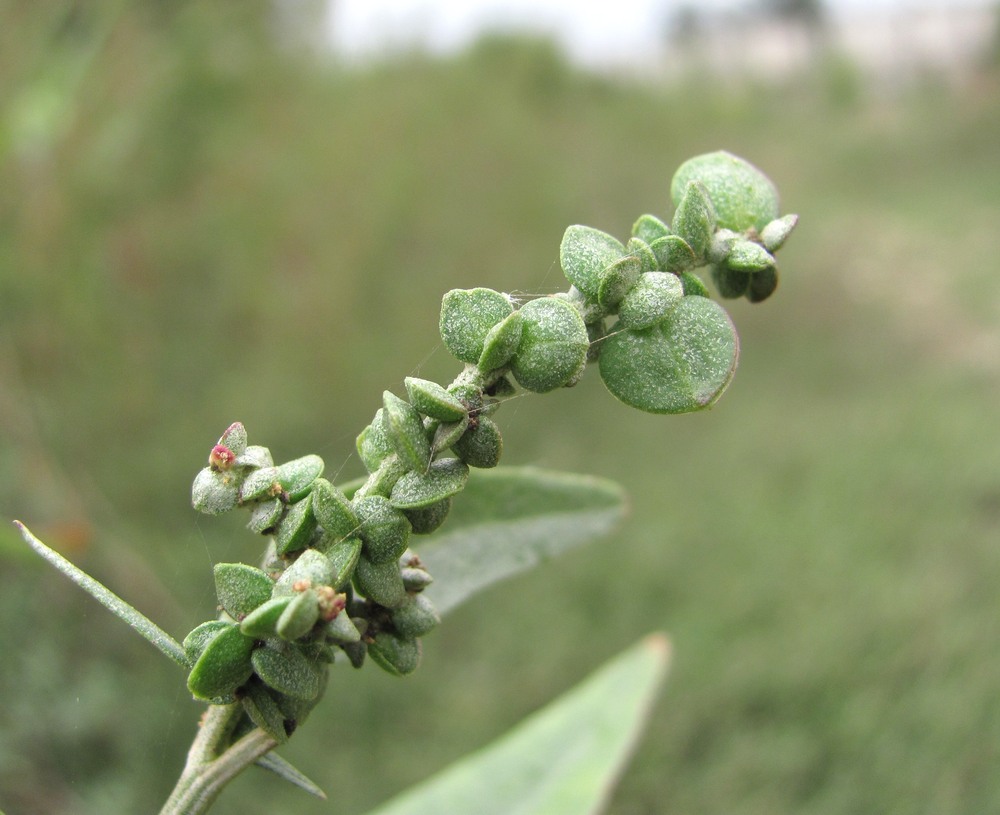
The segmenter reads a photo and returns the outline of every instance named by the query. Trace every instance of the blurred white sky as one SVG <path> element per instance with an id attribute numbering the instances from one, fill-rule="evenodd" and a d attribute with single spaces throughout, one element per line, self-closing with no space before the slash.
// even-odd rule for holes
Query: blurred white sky
<path id="1" fill-rule="evenodd" d="M 332 0 L 331 29 L 335 47 L 344 56 L 360 56 L 417 44 L 438 51 L 449 51 L 471 42 L 481 30 L 525 30 L 553 34 L 573 58 L 588 64 L 618 62 L 645 49 L 657 48 L 662 44 L 665 23 L 684 3 L 703 10 L 748 9 L 755 0 L 577 0 Z M 825 7 L 832 13 L 874 8 L 897 9 L 981 5 L 992 0 L 826 0 Z"/>

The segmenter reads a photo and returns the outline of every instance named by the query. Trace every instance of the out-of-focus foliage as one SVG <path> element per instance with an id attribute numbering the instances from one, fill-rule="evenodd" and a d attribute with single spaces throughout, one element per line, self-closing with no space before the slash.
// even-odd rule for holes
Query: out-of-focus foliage
<path id="1" fill-rule="evenodd" d="M 741 366 L 726 399 L 704 416 L 640 417 L 613 402 L 590 372 L 580 386 L 594 393 L 528 397 L 504 410 L 505 460 L 616 477 L 633 495 L 634 517 L 613 539 L 487 594 L 456 613 L 427 640 L 423 669 L 409 681 L 337 669 L 323 704 L 285 753 L 336 798 L 337 813 L 359 813 L 505 729 L 651 628 L 669 629 L 676 644 L 675 677 L 611 811 L 983 813 L 1000 807 L 997 675 L 1000 472 L 989 421 L 998 379 L 995 241 L 1000 175 L 997 76 L 946 92 L 932 83 L 894 100 L 870 97 L 862 82 L 819 73 L 778 88 L 640 86 L 577 73 L 546 43 L 491 38 L 448 60 L 410 54 L 380 66 L 349 70 L 297 43 L 265 2 L 7 3 L 0 33 L 0 509 L 24 521 L 176 636 L 213 612 L 212 562 L 254 559 L 257 540 L 235 523 L 201 521 L 188 505 L 188 485 L 219 430 L 237 418 L 284 460 L 315 450 L 343 480 L 362 472 L 352 446 L 388 387 L 401 394 L 404 375 L 448 378 L 455 362 L 435 347 L 441 294 L 479 285 L 538 294 L 559 290 L 558 240 L 571 222 L 626 235 L 636 212 L 669 212 L 669 176 L 686 156 L 725 147 L 767 169 L 802 222 L 782 256 L 783 284 L 767 305 L 732 309 L 744 343 Z M 170 789 L 199 716 L 180 671 L 19 546 L 12 530 L 0 533 L 0 807 L 13 814 L 154 811 Z M 217 811 L 331 811 L 263 773 L 249 773 L 222 796 Z"/>

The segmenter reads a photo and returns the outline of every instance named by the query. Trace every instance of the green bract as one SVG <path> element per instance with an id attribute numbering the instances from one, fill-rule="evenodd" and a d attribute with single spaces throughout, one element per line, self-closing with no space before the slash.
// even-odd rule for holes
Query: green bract
<path id="1" fill-rule="evenodd" d="M 219 563 L 214 566 L 214 574 L 217 597 L 221 606 L 234 619 L 240 619 L 263 603 L 270 599 L 274 583 L 268 575 L 259 569 L 240 563 Z"/>
<path id="2" fill-rule="evenodd" d="M 395 451 L 410 469 L 424 471 L 429 463 L 431 454 L 429 441 L 426 436 L 420 415 L 412 405 L 386 390 L 383 395 L 386 426 Z"/>
<path id="3" fill-rule="evenodd" d="M 187 683 L 189 689 L 196 698 L 211 700 L 231 694 L 250 677 L 253 671 L 251 664 L 251 653 L 255 641 L 245 636 L 236 625 L 229 624 L 218 630 L 204 646 L 201 654 L 190 671 Z"/>
<path id="4" fill-rule="evenodd" d="M 359 535 L 362 540 L 364 557 L 372 563 L 394 562 L 405 551 L 410 530 L 410 525 L 404 514 L 390 503 L 389 499 L 379 495 L 373 495 L 354 500 L 354 509 L 360 521 Z"/>
<path id="5" fill-rule="evenodd" d="M 626 295 L 619 308 L 619 319 L 618 328 L 645 329 L 661 321 L 672 308 L 679 304 L 684 294 L 683 286 L 680 279 L 676 275 L 662 272 L 651 272 L 643 275 L 636 284 Z"/>
<path id="6" fill-rule="evenodd" d="M 326 550 L 326 555 L 334 570 L 335 576 L 331 585 L 339 591 L 345 588 L 352 579 L 354 570 L 362 550 L 362 542 L 357 538 L 351 538 L 338 542 Z"/>
<path id="7" fill-rule="evenodd" d="M 779 209 L 778 193 L 771 181 L 761 171 L 745 160 L 725 151 L 718 151 L 701 155 L 684 162 L 675 174 L 671 183 L 671 196 L 675 205 L 679 206 L 690 181 L 699 181 L 704 185 L 714 208 L 718 226 L 740 232 L 754 229 L 759 232 L 770 222 L 778 217 Z"/>
<path id="8" fill-rule="evenodd" d="M 560 261 L 563 272 L 567 279 L 590 300 L 596 300 L 604 270 L 625 256 L 625 246 L 611 235 L 588 226 L 576 225 L 567 228 L 564 234 L 560 249 Z"/>
<path id="9" fill-rule="evenodd" d="M 707 189 L 698 179 L 687 182 L 672 222 L 673 231 L 681 237 L 699 261 L 705 258 L 716 227 L 716 215 Z"/>
<path id="10" fill-rule="evenodd" d="M 641 240 L 650 245 L 656 240 L 670 234 L 670 228 L 661 220 L 655 216 L 650 214 L 644 214 L 637 219 L 632 228 L 632 236 Z"/>
<path id="11" fill-rule="evenodd" d="M 416 670 L 420 663 L 421 650 L 419 641 L 412 637 L 406 637 L 388 632 L 379 632 L 368 647 L 368 653 L 377 664 L 389 673 L 396 676 L 405 676 Z"/>
<path id="12" fill-rule="evenodd" d="M 537 392 L 546 392 L 565 385 L 580 373 L 585 364 L 589 341 L 586 327 L 578 310 L 564 300 L 554 297 L 544 297 L 529 302 L 520 309 L 523 325 L 522 339 L 516 355 L 511 364 L 511 370 L 518 383 L 526 389 Z"/>
<path id="13" fill-rule="evenodd" d="M 309 659 L 294 645 L 276 645 L 273 640 L 264 646 L 254 650 L 252 656 L 252 668 L 267 686 L 293 698 L 307 701 L 317 697 L 322 687 L 322 669 L 316 663 Z"/>
<path id="14" fill-rule="evenodd" d="M 679 273 L 696 265 L 698 258 L 693 250 L 684 239 L 677 235 L 668 235 L 654 241 L 650 244 L 650 248 L 656 258 L 660 270 L 667 272 Z"/>
<path id="15" fill-rule="evenodd" d="M 612 334 L 603 341 L 600 358 L 600 373 L 609 390 L 624 403 L 651 413 L 681 413 L 704 409 L 717 400 L 731 379 L 738 358 L 738 343 L 734 328 L 726 312 L 712 300 L 700 297 L 685 297 L 667 316 L 664 321 L 644 331 L 627 330 Z"/>
<path id="16" fill-rule="evenodd" d="M 370 472 L 377 470 L 383 459 L 394 451 L 392 441 L 386 427 L 384 409 L 380 408 L 376 413 L 372 423 L 365 428 L 357 438 L 356 447 L 363 463 Z"/>
<path id="17" fill-rule="evenodd" d="M 373 563 L 363 555 L 359 559 L 354 574 L 354 584 L 362 595 L 387 608 L 394 608 L 403 604 L 407 597 L 397 561 L 388 561 L 380 563 Z"/>
<path id="18" fill-rule="evenodd" d="M 483 351 L 484 342 L 491 329 L 513 312 L 514 308 L 509 298 L 505 295 L 487 288 L 477 288 L 465 290 L 452 290 L 443 297 L 439 326 L 441 337 L 446 347 L 456 358 L 469 363 L 477 363 Z"/>
<path id="19" fill-rule="evenodd" d="M 522 333 L 521 317 L 517 311 L 506 317 L 503 321 L 492 327 L 483 341 L 483 349 L 477 363 L 479 368 L 484 372 L 491 371 L 504 365 L 511 359 L 519 345 Z"/>
<path id="20" fill-rule="evenodd" d="M 200 471 L 196 477 L 192 486 L 192 504 L 195 509 L 203 513 L 213 515 L 221 514 L 232 509 L 238 504 L 240 483 L 232 471 L 217 471 L 207 467 Z"/>
<path id="21" fill-rule="evenodd" d="M 275 538 L 275 543 L 278 554 L 288 554 L 302 549 L 308 545 L 317 525 L 316 519 L 313 513 L 313 506 L 311 501 L 300 501 L 289 508 L 277 526 Z"/>
<path id="22" fill-rule="evenodd" d="M 419 413 L 443 422 L 456 422 L 462 419 L 467 413 L 465 406 L 442 386 L 434 382 L 407 376 L 404 382 L 410 402 Z"/>
<path id="23" fill-rule="evenodd" d="M 275 597 L 295 594 L 298 590 L 297 585 L 313 586 L 311 587 L 330 585 L 337 579 L 337 570 L 329 557 L 314 549 L 307 549 L 289 566 L 285 570 L 274 584 L 273 593 Z"/>
<path id="24" fill-rule="evenodd" d="M 469 467 L 459 459 L 447 458 L 434 461 L 426 473 L 409 472 L 403 475 L 391 490 L 390 501 L 392 506 L 401 509 L 417 509 L 430 506 L 460 492 L 464 487 L 469 475 Z M 484 418 L 479 423 L 491 421 Z M 397 556 L 403 553 L 401 549 Z"/>
<path id="25" fill-rule="evenodd" d="M 281 465 L 277 469 L 277 479 L 290 502 L 295 502 L 309 494 L 313 481 L 322 474 L 324 467 L 324 462 L 319 456 L 310 454 Z"/>
<path id="26" fill-rule="evenodd" d="M 354 533 L 359 525 L 359 521 L 352 507 L 351 503 L 341 491 L 325 479 L 319 478 L 314 482 L 312 496 L 313 512 L 320 526 L 328 533 L 338 538 L 345 538 Z"/>
<path id="27" fill-rule="evenodd" d="M 466 465 L 479 468 L 491 468 L 497 466 L 501 457 L 503 446 L 502 438 L 499 428 L 495 422 L 486 416 L 478 419 L 475 427 L 471 428 L 459 439 L 452 445 L 452 449 Z"/>

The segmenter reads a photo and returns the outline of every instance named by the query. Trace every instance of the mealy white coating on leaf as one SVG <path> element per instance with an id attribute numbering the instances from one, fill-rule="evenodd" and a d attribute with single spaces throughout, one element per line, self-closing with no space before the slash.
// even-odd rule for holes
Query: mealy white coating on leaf
<path id="1" fill-rule="evenodd" d="M 565 385 L 585 363 L 589 340 L 585 324 L 578 310 L 564 300 L 554 297 L 544 297 L 529 302 L 520 309 L 523 325 L 521 343 L 510 367 L 516 380 L 526 389 L 537 392 L 546 392 Z"/>
<path id="2" fill-rule="evenodd" d="M 796 226 L 798 221 L 798 215 L 794 214 L 790 214 L 774 220 L 767 224 L 761 232 L 761 240 L 765 248 L 770 252 L 775 252 L 782 246 Z"/>
<path id="3" fill-rule="evenodd" d="M 628 405 L 653 413 L 681 413 L 699 410 L 711 405 L 719 398 L 732 378 L 738 357 L 738 339 L 728 315 L 715 301 L 701 297 L 685 297 L 663 322 L 645 331 L 625 331 L 609 336 L 603 343 L 600 359 L 601 376 L 611 393 Z"/>
<path id="4" fill-rule="evenodd" d="M 239 483 L 235 473 L 231 471 L 216 471 L 207 467 L 197 473 L 192 486 L 192 506 L 200 512 L 211 515 L 219 515 L 235 507 L 239 499 Z"/>
<path id="5" fill-rule="evenodd" d="M 459 360 L 470 363 L 477 363 L 483 350 L 483 342 L 490 330 L 515 310 L 508 295 L 486 288 L 463 289 L 450 290 L 443 298 L 439 326 L 440 335 L 449 352 Z"/>
<path id="6" fill-rule="evenodd" d="M 430 506 L 461 491 L 464 487 L 469 475 L 469 467 L 459 460 L 452 458 L 434 460 L 426 473 L 410 472 L 404 474 L 394 486 L 389 499 L 392 506 L 401 509 L 413 509 Z"/>
<path id="7" fill-rule="evenodd" d="M 636 284 L 625 296 L 619 309 L 619 328 L 645 329 L 662 320 L 670 310 L 678 305 L 684 295 L 682 283 L 676 275 L 662 272 L 652 272 L 642 275 Z"/>
<path id="8" fill-rule="evenodd" d="M 687 182 L 683 195 L 672 220 L 672 230 L 686 242 L 698 259 L 704 258 L 709 246 L 716 227 L 716 217 L 712 202 L 707 189 L 697 178 Z"/>
<path id="9" fill-rule="evenodd" d="M 573 225 L 566 229 L 560 247 L 560 264 L 568 281 L 590 298 L 597 298 L 602 272 L 610 265 L 625 256 L 625 248 L 622 243 L 608 233 L 583 225 Z"/>
<path id="10" fill-rule="evenodd" d="M 766 175 L 747 161 L 726 151 L 718 151 L 701 155 L 688 160 L 679 167 L 671 183 L 671 196 L 675 206 L 679 204 L 690 181 L 697 180 L 703 183 L 708 191 L 716 214 L 718 226 L 741 232 L 753 228 L 759 231 L 779 215 L 778 193 L 774 185 Z"/>
<path id="11" fill-rule="evenodd" d="M 775 258 L 762 246 L 755 242 L 744 239 L 738 239 L 733 244 L 724 264 L 731 269 L 744 272 L 758 272 L 775 266 Z"/>
<path id="12" fill-rule="evenodd" d="M 240 456 L 246 450 L 248 437 L 247 432 L 243 424 L 239 422 L 234 422 L 223 434 L 220 438 L 218 444 L 223 445 L 229 449 L 236 457 Z"/>

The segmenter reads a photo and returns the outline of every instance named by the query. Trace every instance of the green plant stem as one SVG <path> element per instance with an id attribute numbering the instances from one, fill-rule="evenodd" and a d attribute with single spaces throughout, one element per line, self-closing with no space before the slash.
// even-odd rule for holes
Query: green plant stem
<path id="1" fill-rule="evenodd" d="M 220 748 L 227 742 L 243 711 L 239 702 L 227 705 L 210 705 L 204 715 L 198 732 L 190 748 L 184 769 L 174 789 L 159 815 L 199 815 L 206 812 L 224 787 L 241 772 L 277 746 L 277 742 L 259 729 L 255 729 L 219 753 Z"/>

